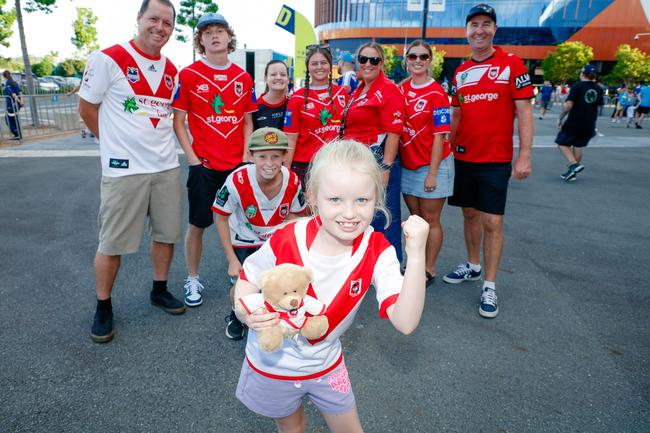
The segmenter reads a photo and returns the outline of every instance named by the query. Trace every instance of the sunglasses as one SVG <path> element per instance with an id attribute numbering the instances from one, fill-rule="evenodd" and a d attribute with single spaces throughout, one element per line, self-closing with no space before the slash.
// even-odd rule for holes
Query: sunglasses
<path id="1" fill-rule="evenodd" d="M 414 61 L 418 59 L 422 61 L 427 61 L 432 57 L 428 54 L 422 54 L 418 55 L 413 53 L 411 54 L 407 54 L 406 58 L 411 61 Z"/>
<path id="2" fill-rule="evenodd" d="M 311 44 L 306 46 L 306 50 L 309 51 L 320 49 L 328 50 L 329 52 L 330 46 L 329 44 Z"/>
<path id="3" fill-rule="evenodd" d="M 360 65 L 361 64 L 365 64 L 369 61 L 371 65 L 376 66 L 382 61 L 381 57 L 369 57 L 361 55 L 358 55 L 357 59 Z"/>

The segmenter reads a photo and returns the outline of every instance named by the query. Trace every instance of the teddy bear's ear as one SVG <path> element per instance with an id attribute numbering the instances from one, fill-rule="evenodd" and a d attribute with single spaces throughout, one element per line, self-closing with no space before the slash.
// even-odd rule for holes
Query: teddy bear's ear
<path id="1" fill-rule="evenodd" d="M 313 281 L 313 273 L 311 269 L 303 266 L 302 271 L 305 276 L 307 280 L 307 285 L 311 282 Z"/>

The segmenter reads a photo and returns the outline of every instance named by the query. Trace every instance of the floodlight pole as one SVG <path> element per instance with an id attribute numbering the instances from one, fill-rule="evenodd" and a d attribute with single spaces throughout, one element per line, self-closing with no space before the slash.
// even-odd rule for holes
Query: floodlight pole
<path id="1" fill-rule="evenodd" d="M 426 40 L 426 35 L 427 19 L 429 8 L 429 0 L 423 0 L 423 8 L 422 27 L 422 31 L 421 36 L 422 40 Z"/>

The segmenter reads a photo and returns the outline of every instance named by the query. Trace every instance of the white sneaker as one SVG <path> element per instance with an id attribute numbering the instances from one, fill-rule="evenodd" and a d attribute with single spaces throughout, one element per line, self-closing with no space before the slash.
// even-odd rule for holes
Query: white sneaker
<path id="1" fill-rule="evenodd" d="M 185 281 L 184 287 L 185 291 L 184 301 L 187 306 L 192 307 L 200 306 L 202 303 L 202 294 L 204 287 L 197 276 L 192 278 L 188 277 Z"/>

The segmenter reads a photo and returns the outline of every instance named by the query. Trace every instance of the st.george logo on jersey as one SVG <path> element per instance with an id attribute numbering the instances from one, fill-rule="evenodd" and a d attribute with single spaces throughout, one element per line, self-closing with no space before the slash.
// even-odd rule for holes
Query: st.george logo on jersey
<path id="1" fill-rule="evenodd" d="M 351 297 L 355 297 L 359 295 L 361 292 L 362 282 L 361 278 L 357 280 L 352 280 L 350 283 L 350 288 L 349 293 Z"/>
<path id="2" fill-rule="evenodd" d="M 499 71 L 499 67 L 497 66 L 493 67 L 491 67 L 488 72 L 488 77 L 493 80 L 494 80 L 498 77 Z"/>
<path id="3" fill-rule="evenodd" d="M 285 203 L 279 207 L 279 213 L 280 217 L 285 218 L 288 216 L 289 212 L 289 204 Z"/>
<path id="4" fill-rule="evenodd" d="M 420 98 L 414 107 L 414 110 L 418 112 L 422 111 L 425 108 L 426 104 L 426 100 Z"/>
<path id="5" fill-rule="evenodd" d="M 137 67 L 127 67 L 127 77 L 128 81 L 132 83 L 136 83 L 140 80 L 139 71 Z"/>
<path id="6" fill-rule="evenodd" d="M 243 83 L 241 82 L 235 82 L 234 85 L 234 91 L 237 96 L 242 96 L 243 94 Z"/>
<path id="7" fill-rule="evenodd" d="M 168 74 L 164 74 L 164 80 L 166 87 L 170 90 L 172 90 L 174 85 L 173 78 Z"/>

